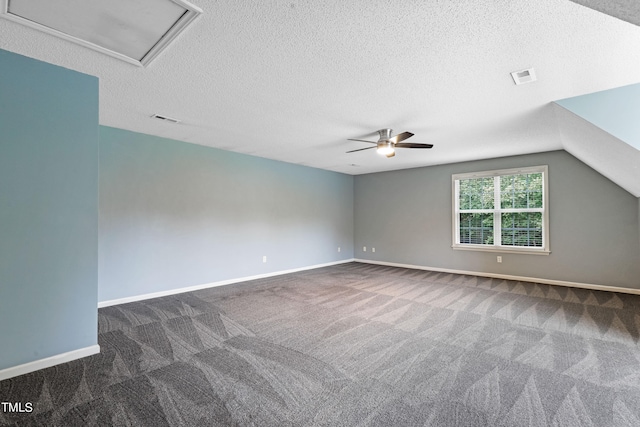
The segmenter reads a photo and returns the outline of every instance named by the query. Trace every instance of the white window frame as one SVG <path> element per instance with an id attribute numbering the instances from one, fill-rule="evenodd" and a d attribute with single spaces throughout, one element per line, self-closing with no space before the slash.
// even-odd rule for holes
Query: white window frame
<path id="1" fill-rule="evenodd" d="M 453 240 L 452 249 L 457 250 L 465 250 L 510 253 L 520 253 L 546 255 L 550 254 L 549 237 L 548 165 L 537 166 L 467 173 L 453 174 L 452 179 L 453 211 Z M 512 212 L 542 212 L 542 247 L 529 247 L 493 244 L 494 245 L 460 243 L 460 227 L 459 184 L 460 180 L 476 178 L 486 178 L 494 176 L 494 209 L 472 210 L 476 213 L 494 213 L 494 242 L 501 240 L 501 214 Z M 507 175 L 528 174 L 541 173 L 543 182 L 543 208 L 515 209 L 501 209 L 500 204 L 500 192 L 499 177 Z"/>

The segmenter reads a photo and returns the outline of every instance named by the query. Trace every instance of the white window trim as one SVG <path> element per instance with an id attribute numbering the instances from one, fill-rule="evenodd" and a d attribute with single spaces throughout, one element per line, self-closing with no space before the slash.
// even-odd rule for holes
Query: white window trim
<path id="1" fill-rule="evenodd" d="M 452 248 L 455 250 L 464 250 L 490 252 L 511 253 L 546 255 L 550 254 L 549 235 L 549 225 L 548 168 L 547 164 L 539 166 L 466 173 L 452 174 L 452 222 L 453 226 L 452 241 L 453 241 Z M 534 211 L 543 212 L 542 247 L 538 248 L 532 247 L 525 247 L 494 245 L 460 244 L 459 217 L 459 180 L 474 178 L 496 177 L 505 175 L 526 174 L 532 173 L 542 173 L 543 179 L 543 208 L 539 209 L 527 209 L 528 212 Z M 500 209 L 499 207 L 495 209 L 481 210 L 474 210 L 474 212 L 481 213 L 493 213 L 494 215 L 494 235 L 500 235 L 500 226 L 501 222 L 495 217 L 499 217 L 501 213 L 516 212 L 523 211 L 520 209 Z M 494 185 L 494 192 L 499 194 L 493 200 L 498 200 L 500 190 L 499 186 Z"/>

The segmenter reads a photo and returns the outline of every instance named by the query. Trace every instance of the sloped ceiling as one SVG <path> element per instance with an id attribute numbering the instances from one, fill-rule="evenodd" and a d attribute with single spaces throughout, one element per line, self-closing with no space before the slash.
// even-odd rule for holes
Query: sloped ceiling
<path id="1" fill-rule="evenodd" d="M 622 20 L 636 25 L 640 25 L 640 3 L 636 0 L 570 0 L 576 3 L 593 9 L 600 12 L 604 13 Z"/>
<path id="2" fill-rule="evenodd" d="M 640 84 L 636 84 L 557 101 L 556 112 L 563 148 L 628 191 L 636 197 L 640 197 L 640 119 Z"/>
<path id="3" fill-rule="evenodd" d="M 573 97 L 557 101 L 556 112 L 564 149 L 572 154 L 637 197 L 640 197 L 640 119 L 640 83 Z M 571 0 L 576 3 L 635 25 L 640 25 L 640 3 L 636 0 Z"/>
<path id="4" fill-rule="evenodd" d="M 630 145 L 562 106 L 555 104 L 559 130 L 561 135 L 563 148 L 571 154 L 620 186 L 636 197 L 640 197 L 640 151 Z"/>
<path id="5" fill-rule="evenodd" d="M 558 104 L 640 151 L 640 84 L 631 85 L 557 101 Z"/>
<path id="6" fill-rule="evenodd" d="M 100 77 L 100 124 L 351 174 L 357 174 L 560 149 L 566 145 L 558 123 L 565 115 L 558 114 L 554 101 L 640 82 L 640 27 L 567 0 L 507 1 L 497 0 L 449 1 L 397 0 L 311 1 L 299 0 L 270 0 L 258 2 L 226 0 L 192 0 L 205 13 L 147 68 L 140 68 L 0 18 L 0 48 Z M 390 160 L 370 150 L 345 155 L 345 151 L 366 147 L 366 143 L 350 142 L 348 138 L 375 139 L 375 130 L 386 127 L 416 133 L 410 141 L 436 144 L 433 150 L 401 150 Z M 519 86 L 514 84 L 509 73 L 534 66 L 539 81 Z M 149 118 L 154 112 L 183 120 L 175 126 Z"/>

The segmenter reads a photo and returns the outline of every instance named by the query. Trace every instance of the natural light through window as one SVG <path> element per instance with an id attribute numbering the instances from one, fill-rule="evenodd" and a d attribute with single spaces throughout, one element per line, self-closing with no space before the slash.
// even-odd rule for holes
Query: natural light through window
<path id="1" fill-rule="evenodd" d="M 518 252 L 549 254 L 548 217 L 548 187 L 547 180 L 548 166 L 538 166 L 525 168 L 479 172 L 452 175 L 454 208 L 453 229 L 453 248 L 458 249 Z"/>

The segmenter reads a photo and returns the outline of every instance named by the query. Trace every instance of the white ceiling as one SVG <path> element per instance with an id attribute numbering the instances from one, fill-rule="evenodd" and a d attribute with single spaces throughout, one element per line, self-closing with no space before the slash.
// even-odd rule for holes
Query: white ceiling
<path id="1" fill-rule="evenodd" d="M 93 75 L 100 78 L 100 124 L 254 155 L 351 174 L 364 173 L 560 149 L 564 146 L 552 101 L 640 82 L 640 27 L 567 0 L 468 0 L 464 1 L 384 0 L 269 1 L 191 0 L 204 11 L 202 16 L 146 68 L 141 68 L 7 20 L 0 20 L 0 48 Z M 408 142 L 434 143 L 433 150 L 400 150 L 390 160 L 370 150 L 345 155 L 346 151 L 368 146 L 364 143 L 346 141 L 350 138 L 378 139 L 375 130 L 387 127 L 416 134 Z M 534 67 L 539 81 L 519 86 L 514 85 L 509 72 Z M 155 113 L 183 120 L 176 125 L 149 118 Z"/>

